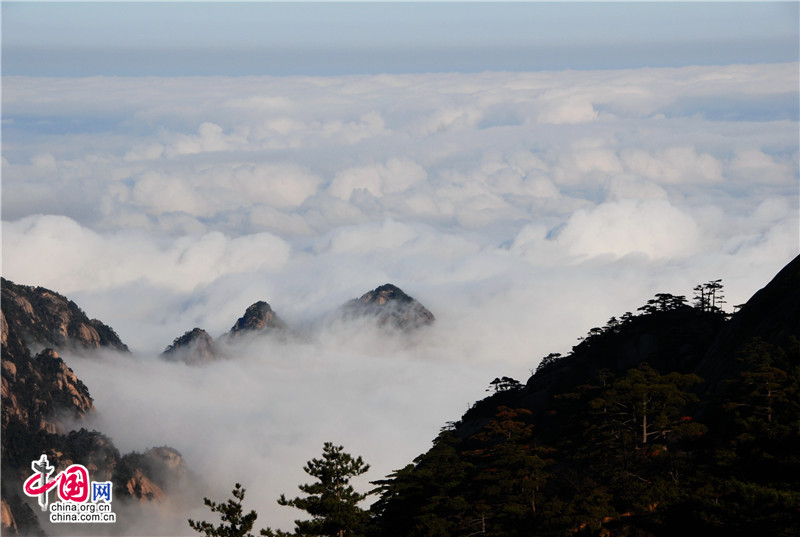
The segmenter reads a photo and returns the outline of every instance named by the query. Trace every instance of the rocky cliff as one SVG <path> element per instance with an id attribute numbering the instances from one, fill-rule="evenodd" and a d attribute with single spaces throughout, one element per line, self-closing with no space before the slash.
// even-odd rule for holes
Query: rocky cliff
<path id="1" fill-rule="evenodd" d="M 90 319 L 74 302 L 59 294 L 47 289 L 16 284 L 3 278 L 0 282 L 2 288 L 3 338 L 5 339 L 7 330 L 11 330 L 28 346 L 37 350 L 43 347 L 50 347 L 58 349 L 94 349 L 103 348 L 128 352 L 127 347 L 119 338 L 112 328 L 95 319 Z"/>
<path id="2" fill-rule="evenodd" d="M 85 422 L 95 409 L 89 390 L 59 354 L 88 353 L 99 350 L 129 351 L 112 329 L 96 319 L 89 319 L 75 303 L 48 289 L 18 285 L 3 278 L 0 316 L 2 352 L 2 530 L 4 535 L 43 535 L 30 501 L 22 492 L 22 482 L 30 473 L 30 463 L 45 453 L 57 472 L 74 463 L 85 465 L 93 480 L 113 480 L 118 489 L 113 498 L 163 499 L 146 487 L 117 482 L 120 454 L 111 439 L 96 431 L 71 430 Z M 141 466 L 127 464 L 140 483 L 178 477 L 175 472 L 187 473 L 179 453 L 167 448 L 156 448 L 137 460 Z"/>

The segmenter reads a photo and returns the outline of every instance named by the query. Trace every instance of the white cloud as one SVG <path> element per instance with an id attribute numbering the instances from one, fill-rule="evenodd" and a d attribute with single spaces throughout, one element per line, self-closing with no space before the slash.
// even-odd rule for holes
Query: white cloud
<path id="1" fill-rule="evenodd" d="M 647 200 L 643 201 L 623 200 L 616 202 L 604 203 L 591 210 L 580 210 L 573 214 L 556 240 L 567 247 L 571 254 L 579 256 L 593 256 L 611 254 L 617 257 L 637 253 L 642 253 L 653 259 L 685 257 L 697 252 L 702 245 L 700 229 L 691 217 L 663 200 Z"/>
<path id="2" fill-rule="evenodd" d="M 156 237 L 139 232 L 121 232 L 103 235 L 81 226 L 71 219 L 61 216 L 33 216 L 3 225 L 4 271 L 10 278 L 50 287 L 64 293 L 105 290 L 140 282 L 144 284 L 187 292 L 225 275 L 281 268 L 289 259 L 290 245 L 268 232 L 230 238 L 216 231 L 197 236 L 186 236 L 173 239 Z"/>
<path id="3" fill-rule="evenodd" d="M 718 160 L 708 153 L 698 154 L 695 148 L 684 146 L 682 147 L 671 147 L 653 154 L 641 150 L 623 151 L 622 157 L 627 168 L 632 172 L 640 175 L 657 183 L 672 184 L 684 182 L 693 183 L 700 181 L 722 181 L 722 165 Z"/>
<path id="4" fill-rule="evenodd" d="M 333 196 L 346 201 L 350 199 L 355 190 L 363 189 L 377 197 L 381 197 L 387 194 L 394 194 L 406 191 L 411 186 L 426 179 L 427 175 L 426 171 L 416 163 L 407 159 L 392 158 L 384 164 L 361 166 L 346 169 L 339 172 L 332 181 L 328 190 Z"/>
<path id="5" fill-rule="evenodd" d="M 425 135 L 437 133 L 441 133 L 454 130 L 462 130 L 474 127 L 482 118 L 482 113 L 478 108 L 472 107 L 463 107 L 445 106 L 438 109 L 428 116 L 421 118 L 418 122 L 415 129 L 416 133 L 420 135 Z"/>
<path id="6" fill-rule="evenodd" d="M 241 198 L 242 205 L 248 201 L 255 202 L 281 209 L 293 209 L 300 205 L 308 198 L 317 192 L 322 182 L 320 178 L 302 166 L 292 163 L 259 163 L 261 164 L 237 166 L 233 171 L 232 184 L 226 185 L 223 180 L 220 187 L 234 190 Z M 221 173 L 215 169 L 213 173 Z"/>
<path id="7" fill-rule="evenodd" d="M 546 93 L 542 98 L 540 102 L 540 111 L 537 117 L 538 122 L 544 124 L 574 124 L 590 122 L 598 118 L 598 114 L 589 98 L 583 95 L 563 95 L 562 92 L 555 92 L 552 94 Z"/>
<path id="8" fill-rule="evenodd" d="M 772 184 L 789 184 L 797 180 L 796 165 L 786 158 L 778 159 L 765 153 L 760 149 L 752 148 L 738 151 L 729 166 L 729 174 L 738 180 L 751 184 L 755 183 Z"/>

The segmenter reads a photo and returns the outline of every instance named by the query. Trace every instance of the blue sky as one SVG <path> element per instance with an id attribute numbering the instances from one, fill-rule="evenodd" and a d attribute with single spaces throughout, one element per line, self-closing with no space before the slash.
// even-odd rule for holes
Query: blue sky
<path id="1" fill-rule="evenodd" d="M 123 75 L 313 75 L 505 70 L 518 71 L 660 67 L 796 61 L 798 57 L 798 2 L 761 3 L 539 3 L 218 3 L 214 2 L 150 3 L 94 2 L 88 3 L 49 3 L 3 2 L 3 72 L 7 75 L 54 76 Z"/>

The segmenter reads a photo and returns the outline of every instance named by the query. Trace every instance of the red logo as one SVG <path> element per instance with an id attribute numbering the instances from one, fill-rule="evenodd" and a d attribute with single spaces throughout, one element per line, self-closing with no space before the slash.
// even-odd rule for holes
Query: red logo
<path id="1" fill-rule="evenodd" d="M 40 506 L 45 510 L 48 502 L 47 497 L 49 491 L 58 485 L 58 496 L 62 501 L 85 502 L 89 497 L 90 483 L 88 471 L 82 464 L 72 464 L 65 470 L 61 472 L 53 479 L 48 479 L 54 469 L 48 463 L 46 456 L 42 455 L 41 460 L 32 462 L 32 467 L 36 473 L 30 476 L 24 483 L 24 492 L 31 497 L 38 497 Z"/>

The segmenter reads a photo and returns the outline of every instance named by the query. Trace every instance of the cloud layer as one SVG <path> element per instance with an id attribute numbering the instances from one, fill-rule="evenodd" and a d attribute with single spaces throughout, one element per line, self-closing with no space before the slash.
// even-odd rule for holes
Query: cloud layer
<path id="1" fill-rule="evenodd" d="M 22 284 L 42 285 L 68 295 L 89 313 L 114 327 L 136 357 L 77 361 L 72 365 L 96 398 L 104 429 L 126 450 L 167 442 L 186 454 L 191 466 L 209 475 L 213 494 L 224 498 L 236 479 L 246 480 L 248 455 L 259 462 L 256 483 L 244 483 L 267 524 L 288 524 L 294 513 L 280 513 L 273 500 L 305 480 L 300 467 L 330 439 L 371 461 L 375 480 L 425 450 L 441 425 L 458 417 L 496 375 L 525 379 L 544 354 L 567 351 L 588 329 L 645 303 L 656 291 L 690 295 L 696 283 L 722 277 L 730 305 L 742 303 L 798 252 L 798 64 L 611 71 L 303 77 L 115 78 L 55 79 L 3 78 L 3 276 Z M 303 327 L 348 300 L 386 282 L 396 283 L 438 317 L 434 327 L 409 343 L 382 340 L 372 333 L 328 333 L 311 342 L 279 345 L 271 342 L 243 350 L 239 359 L 196 370 L 154 359 L 178 335 L 198 325 L 215 337 L 228 330 L 249 304 L 264 299 L 291 325 Z M 178 434 L 186 422 L 197 434 Z"/>

